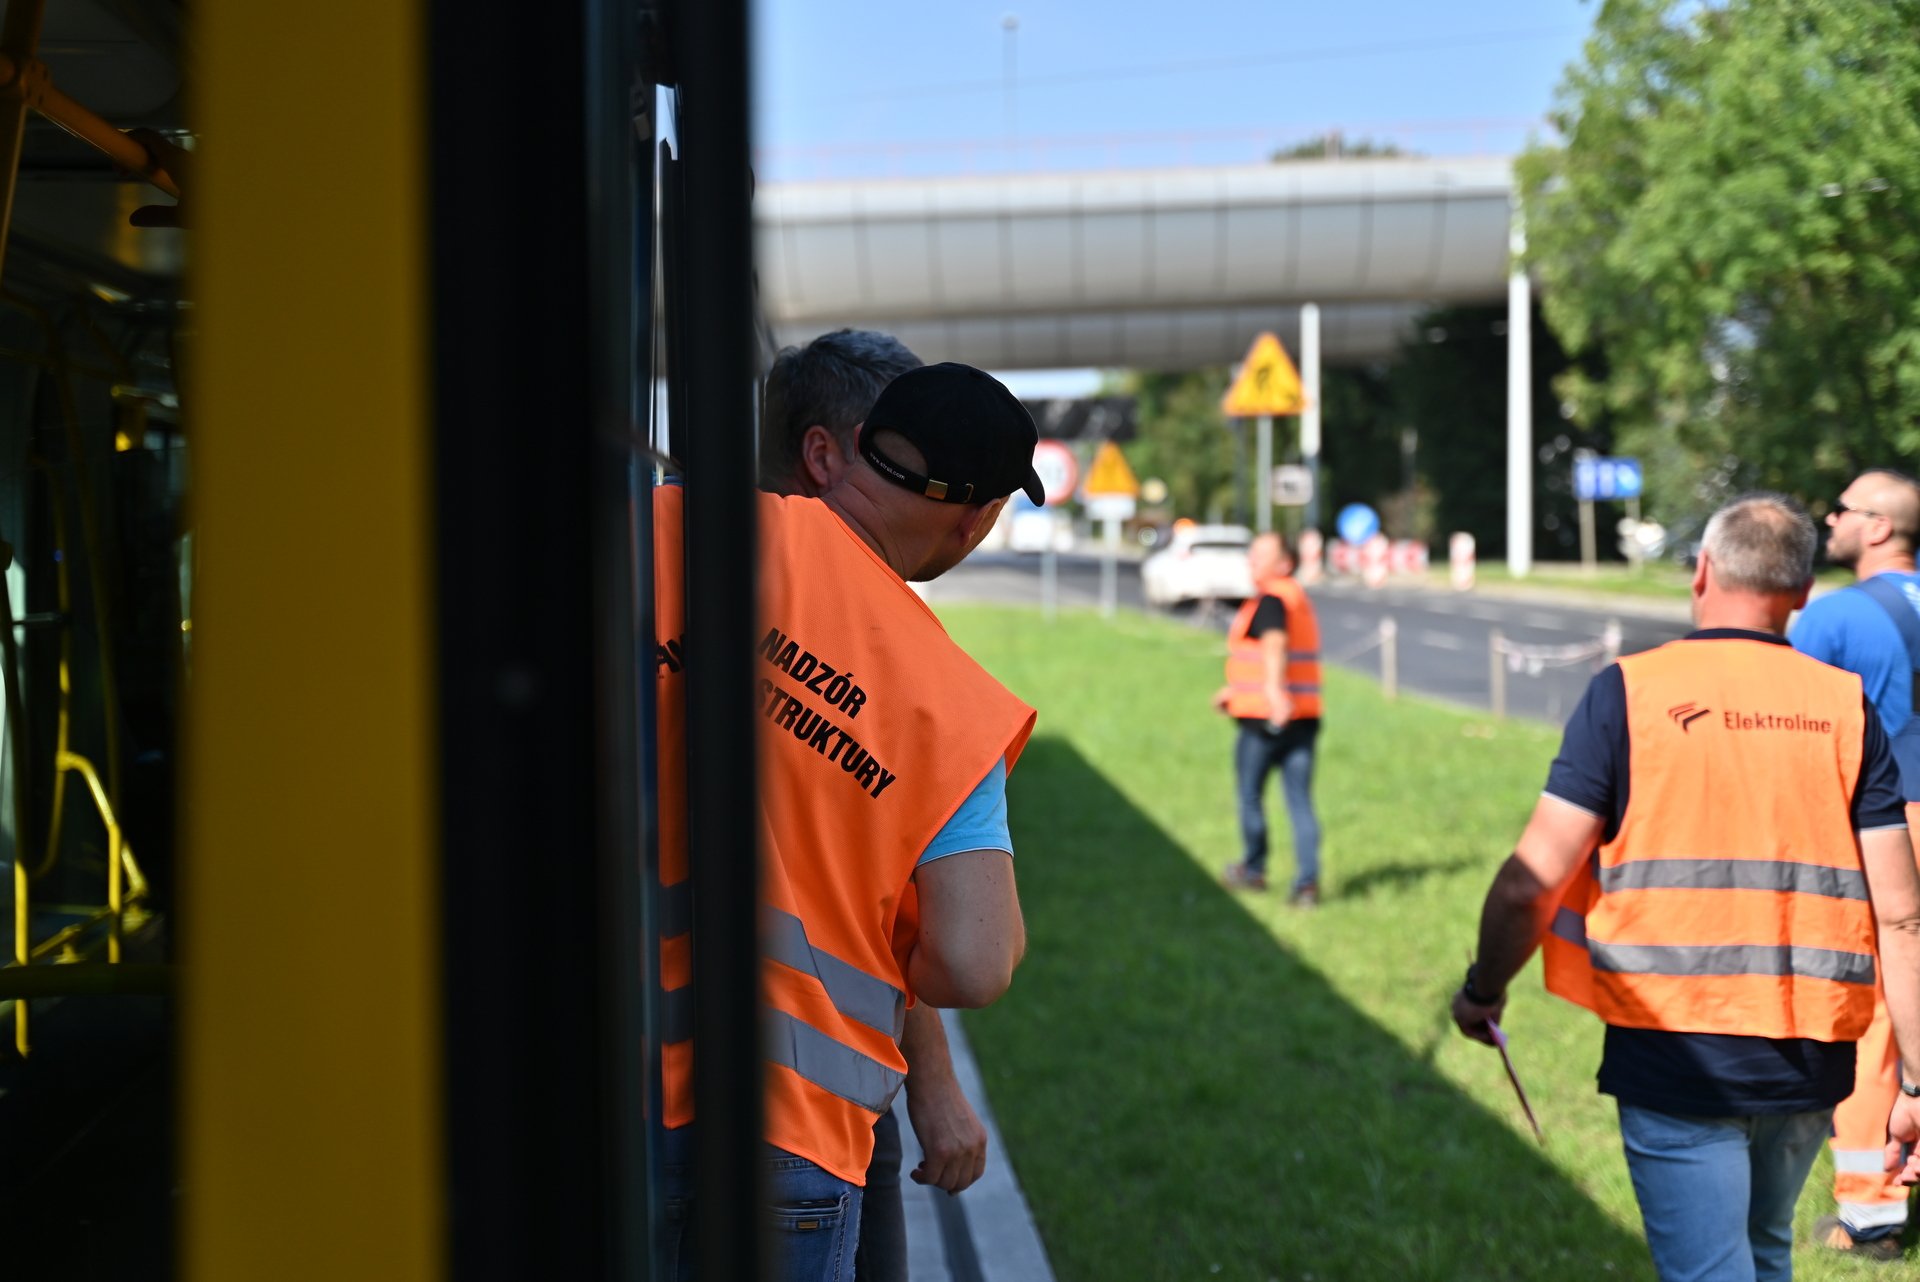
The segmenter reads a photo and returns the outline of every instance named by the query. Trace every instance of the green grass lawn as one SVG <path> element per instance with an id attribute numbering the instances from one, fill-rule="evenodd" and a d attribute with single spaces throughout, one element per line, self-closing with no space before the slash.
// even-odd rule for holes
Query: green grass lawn
<path id="1" fill-rule="evenodd" d="M 1482 583 L 1507 585 L 1522 584 L 1535 587 L 1596 592 L 1633 597 L 1669 599 L 1683 601 L 1689 599 L 1692 571 L 1674 561 L 1655 561 L 1644 564 L 1637 572 L 1624 563 L 1608 562 L 1597 564 L 1590 576 L 1577 564 L 1555 563 L 1536 563 L 1523 579 L 1515 580 L 1503 561 L 1483 560 L 1477 567 L 1476 576 Z"/>
<path id="2" fill-rule="evenodd" d="M 1601 562 L 1589 576 L 1579 565 L 1562 562 L 1536 562 L 1527 576 L 1516 580 L 1503 561 L 1483 559 L 1476 570 L 1479 583 L 1510 588 L 1527 587 L 1645 599 L 1684 601 L 1690 599 L 1693 571 L 1673 560 L 1648 561 L 1637 571 L 1621 562 Z M 1826 566 L 1818 572 L 1817 579 L 1821 585 L 1841 586 L 1854 581 L 1851 572 L 1839 567 Z M 1429 572 L 1429 582 L 1442 587 L 1447 581 L 1444 564 Z"/>
<path id="3" fill-rule="evenodd" d="M 1162 619 L 1065 614 L 1051 627 L 1024 610 L 956 607 L 941 611 L 956 639 L 1041 712 L 1038 730 L 1009 787 L 1030 952 L 1007 999 L 966 1019 L 996 1114 L 1061 1280 L 1209 1278 L 1316 1281 L 1652 1278 L 1609 1100 L 1593 1089 L 1602 1029 L 1591 1015 L 1543 994 L 1536 961 L 1516 984 L 1506 1026 L 1549 1143 L 1534 1143 L 1493 1052 L 1456 1035 L 1444 1010 L 1463 968 L 1485 886 L 1531 811 L 1557 740 L 1545 727 L 1491 721 L 1414 700 L 1388 705 L 1365 679 L 1333 670 L 1315 790 L 1324 827 L 1325 905 L 1310 914 L 1288 911 L 1280 895 L 1229 894 L 1216 874 L 1237 853 L 1228 723 L 1207 706 L 1220 677 L 1221 639 Z M 1814 1280 L 1901 1275 L 1802 1251 L 1798 1276 Z M 1801 1229 L 1831 1208 L 1829 1162 L 1823 1155 L 1801 1204 Z M 1277 873 L 1289 866 L 1283 806 L 1273 797 Z"/>

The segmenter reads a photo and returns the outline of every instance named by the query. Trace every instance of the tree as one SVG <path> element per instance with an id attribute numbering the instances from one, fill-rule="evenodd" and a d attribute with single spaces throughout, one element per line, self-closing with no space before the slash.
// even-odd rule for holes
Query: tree
<path id="1" fill-rule="evenodd" d="M 1227 520 L 1235 514 L 1236 443 L 1219 409 L 1228 384 L 1227 371 L 1221 367 L 1183 373 L 1134 372 L 1120 376 L 1120 389 L 1136 398 L 1138 437 L 1125 448 L 1130 462 L 1139 477 L 1158 476 L 1168 484 L 1170 506 L 1176 515 Z"/>
<path id="2" fill-rule="evenodd" d="M 1391 366 L 1391 412 L 1397 422 L 1418 431 L 1418 465 L 1422 479 L 1433 491 L 1433 536 L 1464 530 L 1475 535 L 1482 555 L 1497 556 L 1506 551 L 1507 475 L 1507 311 L 1504 305 L 1466 305 L 1429 311 L 1416 323 Z M 1611 442 L 1605 425 L 1566 422 L 1552 384 L 1569 370 L 1568 360 L 1536 309 L 1531 340 L 1534 438 L 1534 545 L 1544 559 L 1569 559 L 1578 555 L 1577 505 L 1572 494 L 1572 453 L 1581 447 L 1604 453 Z M 1612 540 L 1599 541 L 1603 556 Z"/>
<path id="3" fill-rule="evenodd" d="M 1611 0 L 1601 9 L 1582 61 L 1567 71 L 1553 115 L 1565 144 L 1531 150 L 1519 163 L 1531 265 L 1540 283 L 1546 316 L 1570 353 L 1605 353 L 1604 370 L 1571 370 L 1557 385 L 1580 423 L 1612 423 L 1620 448 L 1646 458 L 1650 505 L 1673 520 L 1696 514 L 1734 489 L 1757 485 L 1825 496 L 1862 468 L 1920 452 L 1920 192 L 1920 0 Z"/>
<path id="4" fill-rule="evenodd" d="M 1276 150 L 1269 158 L 1275 162 L 1308 159 L 1353 159 L 1399 157 L 1415 155 L 1394 143 L 1363 138 L 1355 141 L 1347 141 L 1339 130 L 1334 131 Z"/>

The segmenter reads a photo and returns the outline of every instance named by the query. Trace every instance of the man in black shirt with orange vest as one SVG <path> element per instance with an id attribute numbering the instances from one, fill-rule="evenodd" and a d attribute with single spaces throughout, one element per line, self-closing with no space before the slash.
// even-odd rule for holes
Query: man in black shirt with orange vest
<path id="1" fill-rule="evenodd" d="M 1265 890 L 1268 841 L 1263 792 L 1268 774 L 1279 769 L 1293 834 L 1297 869 L 1288 902 L 1308 908 L 1318 903 L 1320 829 L 1311 796 L 1314 755 L 1321 719 L 1321 685 L 1318 624 L 1310 599 L 1292 576 L 1295 560 L 1282 536 L 1265 532 L 1251 542 L 1247 559 L 1256 594 L 1244 603 L 1229 629 L 1226 683 L 1214 694 L 1214 707 L 1236 719 L 1235 770 L 1244 857 L 1224 870 L 1223 879 L 1229 887 Z"/>
<path id="2" fill-rule="evenodd" d="M 1816 534 L 1792 499 L 1759 494 L 1729 504 L 1710 521 L 1693 586 L 1696 633 L 1618 662 L 1595 677 L 1573 718 L 1528 827 L 1494 881 L 1483 910 L 1478 957 L 1453 1001 L 1453 1018 L 1466 1036 L 1491 1043 L 1509 984 L 1536 947 L 1545 947 L 1547 988 L 1594 1011 L 1607 1025 L 1598 1088 L 1617 1099 L 1623 1142 L 1655 1265 L 1662 1279 L 1790 1279 L 1793 1208 L 1838 1104 L 1853 1088 L 1854 1046 L 1872 1016 L 1877 961 L 1909 1081 L 1920 1081 L 1920 893 L 1895 762 L 1858 677 L 1796 654 L 1782 636 L 1788 616 L 1806 600 Z M 1896 1140 L 1920 1139 L 1920 1100 L 1903 1094 L 1888 1121 Z M 1889 1145 L 1888 1170 L 1901 1165 L 1897 1146 Z"/>

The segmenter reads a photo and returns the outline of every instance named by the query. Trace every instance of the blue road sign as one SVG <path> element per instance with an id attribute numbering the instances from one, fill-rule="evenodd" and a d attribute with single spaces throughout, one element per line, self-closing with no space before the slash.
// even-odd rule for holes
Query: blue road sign
<path id="1" fill-rule="evenodd" d="M 1641 496 L 1643 488 L 1643 474 L 1640 460 L 1631 458 L 1587 457 L 1575 459 L 1574 468 L 1574 490 L 1577 501 L 1597 501 L 1634 499 Z"/>
<path id="2" fill-rule="evenodd" d="M 1347 543 L 1356 545 L 1364 542 L 1380 530 L 1379 516 L 1369 505 L 1353 503 L 1342 508 L 1336 519 L 1336 528 L 1341 538 Z"/>

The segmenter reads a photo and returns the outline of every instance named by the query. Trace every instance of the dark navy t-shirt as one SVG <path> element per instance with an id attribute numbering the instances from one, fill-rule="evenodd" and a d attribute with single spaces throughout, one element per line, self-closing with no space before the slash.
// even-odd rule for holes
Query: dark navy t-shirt
<path id="1" fill-rule="evenodd" d="M 1855 1044 L 1627 1028 L 1608 1025 L 1598 1078 L 1599 1090 L 1629 1104 L 1682 1115 L 1731 1116 L 1814 1111 L 1831 1107 L 1852 1093 L 1855 1068 Z M 1603 819 L 1603 842 L 1616 836 L 1629 801 L 1630 757 L 1624 677 L 1617 663 L 1596 675 L 1567 725 L 1560 752 L 1550 770 L 1545 793 Z M 1853 825 L 1859 831 L 1906 826 L 1900 778 L 1876 712 L 1864 695 L 1865 727 L 1861 770 L 1853 801 Z M 1736 629 L 1695 631 L 1686 640 L 1740 639 L 1788 644 L 1776 634 Z"/>

